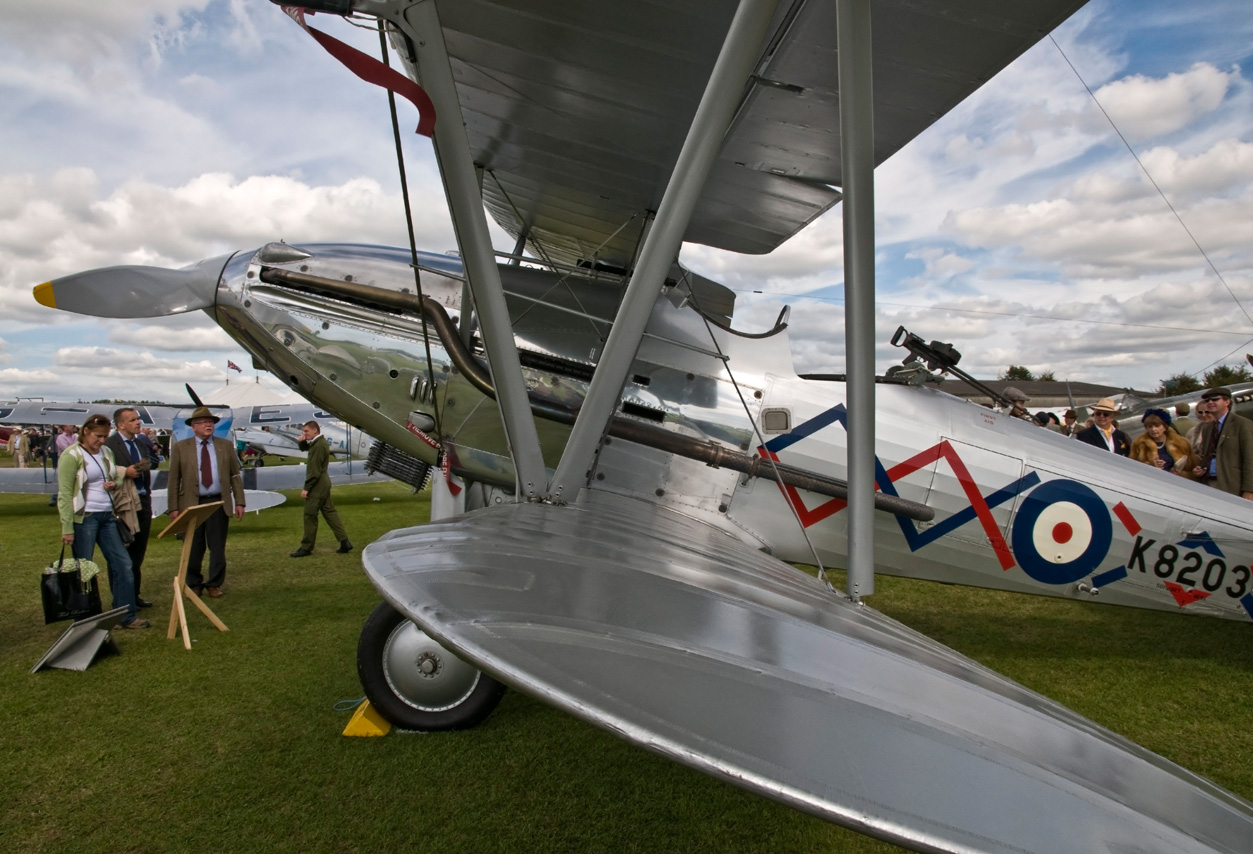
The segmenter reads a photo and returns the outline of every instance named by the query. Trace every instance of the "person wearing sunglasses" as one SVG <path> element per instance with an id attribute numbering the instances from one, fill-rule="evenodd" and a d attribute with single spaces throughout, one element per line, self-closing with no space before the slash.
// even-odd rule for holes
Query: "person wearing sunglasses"
<path id="1" fill-rule="evenodd" d="M 1117 428 L 1114 418 L 1116 406 L 1112 398 L 1103 398 L 1090 407 L 1093 425 L 1078 432 L 1075 438 L 1078 440 L 1125 457 L 1130 454 L 1130 442 L 1126 434 Z"/>
<path id="2" fill-rule="evenodd" d="M 1200 437 L 1202 448 L 1200 464 L 1194 469 L 1194 475 L 1207 484 L 1230 494 L 1253 500 L 1253 422 L 1231 411 L 1232 395 L 1227 387 L 1216 387 L 1202 393 L 1202 401 L 1214 418 L 1203 425 Z"/>

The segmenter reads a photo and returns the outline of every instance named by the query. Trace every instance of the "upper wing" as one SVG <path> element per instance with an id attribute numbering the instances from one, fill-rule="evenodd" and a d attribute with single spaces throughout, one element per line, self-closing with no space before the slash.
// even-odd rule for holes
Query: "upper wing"
<path id="1" fill-rule="evenodd" d="M 1242 851 L 1253 836 L 1253 806 L 1056 704 L 870 609 L 830 594 L 819 582 L 707 525 L 639 500 L 598 493 L 573 506 L 506 504 L 445 522 L 394 532 L 364 550 L 364 564 L 376 587 L 419 626 L 477 666 L 510 684 L 666 756 L 841 824 L 921 850 L 1100 852 Z"/>
<path id="2" fill-rule="evenodd" d="M 658 3 L 609 0 L 439 0 L 439 10 L 475 162 L 484 168 L 483 199 L 497 222 L 515 237 L 525 232 L 559 261 L 591 260 L 624 267 L 633 258 L 646 213 L 656 210 L 736 7 L 734 0 Z M 716 166 L 699 201 L 685 239 L 744 253 L 768 253 L 836 202 L 841 184 L 835 0 L 783 0 Z M 875 0 L 873 13 L 875 163 L 884 161 L 1083 5 L 1084 0 L 1034 0 L 1028 3 L 991 0 Z"/>

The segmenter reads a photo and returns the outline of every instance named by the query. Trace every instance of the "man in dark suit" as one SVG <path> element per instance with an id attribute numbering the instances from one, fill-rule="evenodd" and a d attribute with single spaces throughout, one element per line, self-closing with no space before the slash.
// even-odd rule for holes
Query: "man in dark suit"
<path id="1" fill-rule="evenodd" d="M 134 482 L 139 498 L 139 508 L 137 512 L 139 527 L 132 542 L 125 547 L 132 561 L 136 602 L 139 608 L 149 608 L 153 604 L 140 596 L 141 570 L 149 539 L 152 519 L 151 500 L 151 470 L 159 466 L 159 458 L 149 437 L 143 434 L 141 420 L 136 409 L 127 407 L 116 410 L 112 417 L 117 430 L 104 443 L 110 448 L 119 467 L 124 468 L 126 477 Z"/>
<path id="2" fill-rule="evenodd" d="M 1231 411 L 1231 394 L 1229 388 L 1219 387 L 1204 391 L 1201 405 L 1207 407 L 1214 418 L 1201 426 L 1202 463 L 1192 471 L 1201 481 L 1230 494 L 1253 500 L 1253 422 Z"/>
<path id="3" fill-rule="evenodd" d="M 1080 431 L 1074 436 L 1078 440 L 1125 457 L 1130 454 L 1130 443 L 1126 434 L 1115 426 L 1114 417 L 1116 406 L 1111 398 L 1103 398 L 1090 407 L 1094 425 Z"/>
<path id="4" fill-rule="evenodd" d="M 186 585 L 198 593 L 205 588 L 211 598 L 221 597 L 226 570 L 225 548 L 230 517 L 241 519 L 246 505 L 240 465 L 233 443 L 213 436 L 214 426 L 220 419 L 202 405 L 184 422 L 193 428 L 193 436 L 173 444 L 171 450 L 168 489 L 169 514 L 172 520 L 193 506 L 222 501 L 222 505 L 196 528 L 190 551 Z M 210 555 L 208 581 L 203 580 L 201 568 L 206 546 Z"/>

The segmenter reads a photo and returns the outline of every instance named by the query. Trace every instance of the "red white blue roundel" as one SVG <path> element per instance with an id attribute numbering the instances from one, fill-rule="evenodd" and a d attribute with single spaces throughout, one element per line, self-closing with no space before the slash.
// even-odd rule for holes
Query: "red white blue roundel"
<path id="1" fill-rule="evenodd" d="M 1054 480 L 1040 485 L 1025 498 L 1014 521 L 1012 535 L 1014 557 L 1029 577 L 1046 584 L 1068 584 L 1087 576 L 1099 566 L 1106 556 L 1112 541 L 1112 523 L 1106 505 L 1092 489 L 1074 481 Z"/>

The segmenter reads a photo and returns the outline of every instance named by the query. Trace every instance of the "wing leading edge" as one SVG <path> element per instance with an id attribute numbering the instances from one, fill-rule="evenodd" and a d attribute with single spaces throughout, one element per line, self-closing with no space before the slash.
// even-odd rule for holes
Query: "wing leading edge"
<path id="1" fill-rule="evenodd" d="M 598 494 L 575 506 L 505 504 L 447 522 L 393 532 L 366 549 L 363 562 L 375 586 L 418 625 L 474 664 L 519 689 L 672 759 L 854 829 L 924 851 L 1237 852 L 1253 837 L 1253 805 L 864 606 L 832 596 L 815 580 L 711 527 L 666 509 L 618 496 Z"/>

